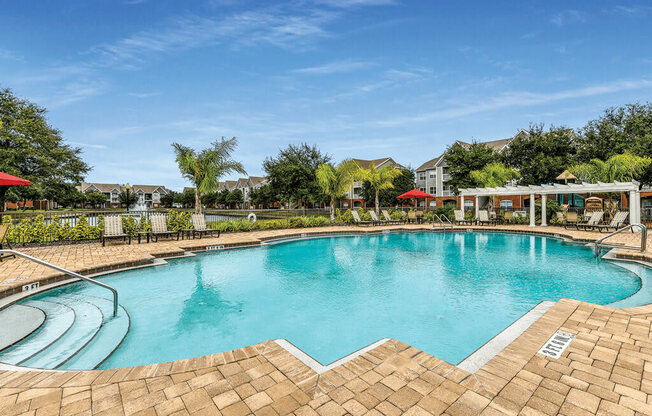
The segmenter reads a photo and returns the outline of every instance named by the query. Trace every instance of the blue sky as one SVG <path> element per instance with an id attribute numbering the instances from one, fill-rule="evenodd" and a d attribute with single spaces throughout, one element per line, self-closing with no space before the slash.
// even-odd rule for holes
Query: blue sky
<path id="1" fill-rule="evenodd" d="M 534 121 L 579 128 L 610 106 L 651 99 L 652 87 L 652 3 L 645 1 L 511 1 L 302 0 L 273 2 L 227 1 L 105 0 L 27 1 L 0 0 L 0 87 L 10 87 L 18 94 L 48 108 L 50 124 L 60 129 L 69 143 L 83 147 L 85 158 L 94 168 L 87 179 L 99 182 L 164 184 L 176 190 L 183 186 L 170 145 L 175 140 L 201 149 L 220 136 L 237 136 L 240 144 L 234 156 L 244 163 L 249 175 L 262 175 L 262 160 L 290 143 L 313 142 L 336 159 L 394 157 L 398 162 L 415 167 L 442 152 L 453 140 L 485 140 L 509 137 Z"/>

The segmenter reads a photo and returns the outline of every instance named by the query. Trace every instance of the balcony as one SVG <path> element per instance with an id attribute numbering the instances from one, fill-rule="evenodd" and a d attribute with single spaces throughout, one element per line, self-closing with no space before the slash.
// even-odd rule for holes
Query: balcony
<path id="1" fill-rule="evenodd" d="M 447 173 L 442 175 L 442 181 L 449 181 L 451 179 L 451 175 Z"/>

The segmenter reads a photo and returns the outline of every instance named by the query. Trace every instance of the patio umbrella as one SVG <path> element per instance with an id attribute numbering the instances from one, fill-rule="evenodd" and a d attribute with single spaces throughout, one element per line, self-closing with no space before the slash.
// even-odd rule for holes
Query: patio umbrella
<path id="1" fill-rule="evenodd" d="M 2 222 L 2 211 L 4 211 L 5 197 L 7 191 L 10 186 L 25 185 L 30 185 L 30 181 L 15 176 L 0 172 L 0 225 Z"/>
<path id="2" fill-rule="evenodd" d="M 413 190 L 407 192 L 403 194 L 398 196 L 397 198 L 402 199 L 415 199 L 415 208 L 418 208 L 417 203 L 418 198 L 422 198 L 435 197 L 432 195 L 424 192 L 417 189 L 413 189 Z"/>

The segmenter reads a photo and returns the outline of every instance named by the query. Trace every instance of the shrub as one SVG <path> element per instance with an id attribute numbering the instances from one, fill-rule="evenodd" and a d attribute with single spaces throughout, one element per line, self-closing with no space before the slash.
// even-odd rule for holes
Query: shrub
<path id="1" fill-rule="evenodd" d="M 169 231 L 177 231 L 185 229 L 192 229 L 191 214 L 190 212 L 180 212 L 173 209 L 168 212 L 167 219 L 167 223 Z"/>
<path id="2" fill-rule="evenodd" d="M 351 224 L 355 223 L 354 222 L 353 216 L 350 209 L 348 209 L 343 213 L 341 213 L 339 209 L 340 208 L 336 209 L 336 219 L 338 223 Z"/>

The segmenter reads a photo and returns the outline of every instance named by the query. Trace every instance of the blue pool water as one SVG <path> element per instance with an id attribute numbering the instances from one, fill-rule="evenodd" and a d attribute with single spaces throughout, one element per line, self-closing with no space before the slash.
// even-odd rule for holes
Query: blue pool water
<path id="1" fill-rule="evenodd" d="M 543 237 L 489 233 L 393 233 L 384 235 L 306 239 L 258 247 L 200 254 L 195 257 L 170 260 L 168 265 L 113 274 L 100 280 L 117 288 L 121 302 L 131 317 L 131 328 L 123 343 L 100 368 L 110 368 L 146 364 L 200 356 L 242 347 L 270 339 L 285 338 L 322 363 L 327 364 L 384 337 L 395 338 L 452 363 L 457 363 L 541 301 L 571 298 L 599 304 L 606 304 L 631 296 L 641 287 L 640 279 L 634 274 L 607 261 L 595 259 L 589 248 Z M 62 293 L 81 293 L 106 297 L 106 292 L 89 284 L 75 284 L 57 290 Z"/>

